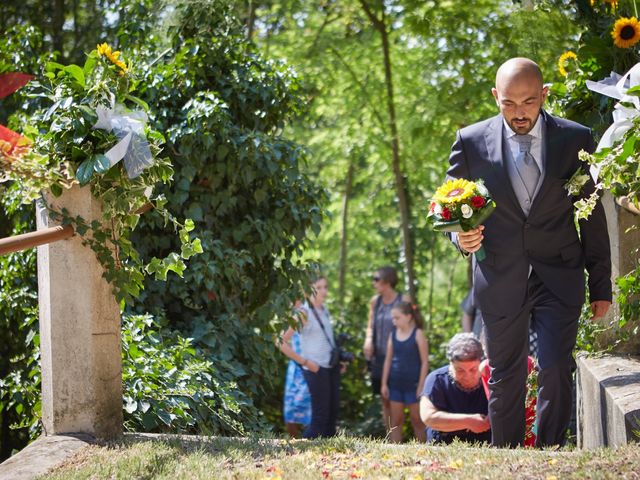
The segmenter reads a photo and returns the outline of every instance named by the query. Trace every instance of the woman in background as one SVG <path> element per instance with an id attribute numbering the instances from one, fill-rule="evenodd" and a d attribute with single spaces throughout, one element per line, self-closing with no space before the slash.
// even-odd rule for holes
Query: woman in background
<path id="1" fill-rule="evenodd" d="M 295 352 L 290 342 L 296 330 L 291 327 L 283 334 L 280 344 L 280 348 L 283 353 L 302 367 L 304 376 L 308 386 L 311 398 L 311 424 L 304 430 L 303 438 L 335 437 L 339 405 L 340 362 L 332 358 L 332 352 L 336 346 L 333 333 L 332 319 L 324 304 L 328 291 L 328 283 L 325 277 L 319 276 L 312 283 L 313 293 L 305 303 L 298 310 L 301 327 L 299 328 L 301 348 L 300 354 Z"/>
<path id="2" fill-rule="evenodd" d="M 363 348 L 364 354 L 369 366 L 373 395 L 380 395 L 381 387 L 382 373 L 386 355 L 386 350 L 390 334 L 394 327 L 391 312 L 394 307 L 403 300 L 410 301 L 409 297 L 402 295 L 395 290 L 398 280 L 396 269 L 390 266 L 384 266 L 375 271 L 372 277 L 373 287 L 376 291 L 376 295 L 371 298 L 368 319 Z M 381 397 L 382 416 L 385 429 L 389 430 L 391 413 L 389 400 Z"/>

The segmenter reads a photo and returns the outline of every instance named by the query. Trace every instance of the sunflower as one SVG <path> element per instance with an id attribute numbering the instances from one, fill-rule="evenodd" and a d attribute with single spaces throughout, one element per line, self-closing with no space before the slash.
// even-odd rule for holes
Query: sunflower
<path id="1" fill-rule="evenodd" d="M 121 52 L 119 51 L 112 51 L 112 48 L 106 43 L 97 45 L 96 47 L 98 55 L 105 56 L 117 67 L 121 69 L 120 74 L 122 75 L 128 71 L 128 67 L 123 61 L 119 59 Z"/>
<path id="2" fill-rule="evenodd" d="M 577 60 L 577 55 L 572 51 L 567 51 L 560 56 L 558 60 L 558 70 L 561 75 L 565 77 L 567 76 L 567 72 L 565 68 L 566 61 L 570 59 Z"/>
<path id="3" fill-rule="evenodd" d="M 474 195 L 475 189 L 475 184 L 464 179 L 456 179 L 454 180 L 450 180 L 438 188 L 434 195 L 433 200 L 436 202 L 443 204 L 452 204 L 459 203 Z"/>
<path id="4" fill-rule="evenodd" d="M 615 45 L 620 48 L 630 48 L 640 41 L 640 24 L 636 17 L 626 18 L 621 16 L 615 23 L 611 34 Z"/>

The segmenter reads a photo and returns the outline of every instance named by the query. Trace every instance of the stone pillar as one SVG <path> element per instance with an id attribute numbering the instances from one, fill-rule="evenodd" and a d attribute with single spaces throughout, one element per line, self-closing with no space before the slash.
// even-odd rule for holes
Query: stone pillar
<path id="1" fill-rule="evenodd" d="M 42 415 L 45 434 L 50 435 L 69 433 L 85 433 L 100 438 L 109 438 L 122 433 L 121 329 L 119 308 L 108 282 L 102 277 L 103 269 L 92 250 L 82 244 L 81 237 L 77 234 L 69 239 L 37 247 L 42 381 Z M 58 198 L 49 195 L 47 199 L 56 211 L 66 208 L 71 216 L 80 216 L 88 222 L 101 219 L 101 203 L 91 195 L 89 186 L 82 188 L 75 186 Z M 39 229 L 59 225 L 48 217 L 47 211 L 40 205 L 37 210 L 37 225 Z"/>
<path id="2" fill-rule="evenodd" d="M 611 247 L 612 275 L 612 283 L 617 278 L 626 274 L 633 270 L 638 261 L 638 254 L 637 250 L 640 246 L 640 229 L 628 230 L 635 225 L 640 225 L 640 217 L 624 208 L 618 206 L 612 196 L 607 192 L 602 199 L 607 217 L 608 229 Z M 633 323 L 628 323 L 621 332 L 616 325 L 620 316 L 620 309 L 615 299 L 616 291 L 614 283 L 614 302 L 608 314 L 599 322 L 605 330 L 597 336 L 597 349 L 606 349 L 613 344 L 625 333 L 630 333 L 634 327 Z M 615 349 L 616 353 L 636 355 L 640 355 L 640 336 L 631 335 L 627 341 L 618 343 Z"/>

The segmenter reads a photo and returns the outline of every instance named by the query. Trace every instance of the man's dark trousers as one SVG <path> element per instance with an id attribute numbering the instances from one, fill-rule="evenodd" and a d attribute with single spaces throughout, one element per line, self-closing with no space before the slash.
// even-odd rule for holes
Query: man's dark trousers
<path id="1" fill-rule="evenodd" d="M 488 356 L 492 374 L 489 384 L 491 391 L 489 410 L 492 426 L 492 445 L 500 447 L 515 447 L 523 444 L 525 432 L 525 406 L 529 320 L 537 333 L 539 341 L 538 363 L 540 368 L 538 379 L 539 386 L 536 417 L 537 429 L 537 446 L 564 445 L 572 406 L 572 373 L 575 366 L 572 353 L 576 338 L 581 306 L 569 306 L 548 290 L 533 270 L 528 280 L 526 302 L 516 315 L 502 317 L 484 314 L 487 337 Z"/>

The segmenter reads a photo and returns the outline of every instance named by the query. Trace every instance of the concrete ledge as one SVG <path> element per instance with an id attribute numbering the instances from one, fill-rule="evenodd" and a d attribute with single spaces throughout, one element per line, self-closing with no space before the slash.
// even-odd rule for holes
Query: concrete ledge
<path id="1" fill-rule="evenodd" d="M 624 445 L 633 441 L 640 441 L 640 357 L 606 355 L 595 357 L 579 355 L 577 362 L 578 366 L 577 381 L 577 408 L 578 418 L 577 427 L 578 447 L 588 449 Z"/>
<path id="2" fill-rule="evenodd" d="M 70 434 L 48 437 L 42 436 L 15 455 L 0 464 L 0 480 L 30 480 L 45 474 L 71 457 L 80 449 L 96 442 L 93 437 L 83 434 Z"/>

